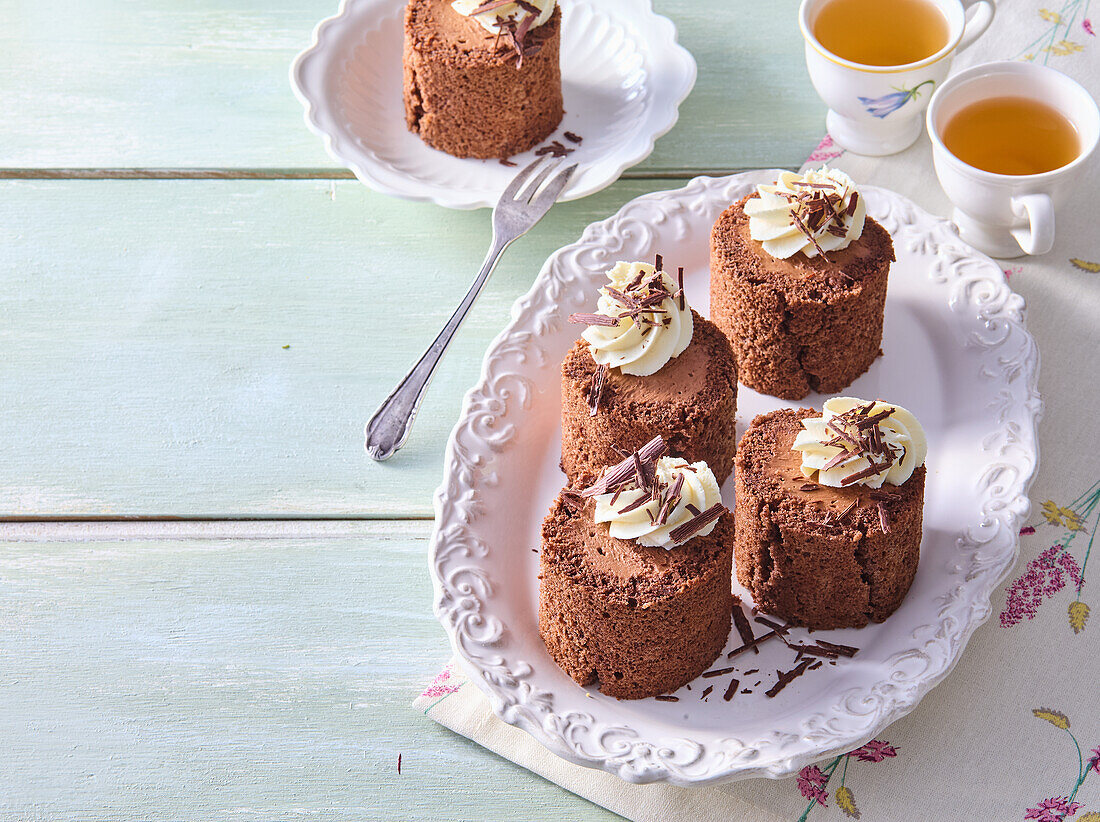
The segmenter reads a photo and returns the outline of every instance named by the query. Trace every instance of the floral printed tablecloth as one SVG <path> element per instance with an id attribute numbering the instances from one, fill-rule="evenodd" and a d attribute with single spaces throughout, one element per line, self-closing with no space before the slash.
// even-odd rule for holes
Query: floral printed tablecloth
<path id="1" fill-rule="evenodd" d="M 1018 820 L 1100 822 L 1100 623 L 1100 585 L 1090 585 L 1090 559 L 1100 521 L 1100 368 L 1094 358 L 1100 349 L 1100 162 L 1095 156 L 1078 183 L 1072 202 L 1059 212 L 1055 248 L 1046 256 L 1006 261 L 1003 268 L 1013 288 L 1028 301 L 1028 325 L 1043 355 L 1040 385 L 1046 408 L 1040 434 L 1042 465 L 1032 489 L 1032 515 L 1021 532 L 1021 560 L 994 599 L 995 617 L 976 632 L 954 673 L 910 714 L 859 749 L 804 769 L 797 777 L 775 782 L 759 780 L 693 790 L 661 785 L 638 786 L 558 760 L 523 733 L 495 719 L 479 691 L 449 665 L 415 702 L 426 715 L 589 799 L 634 820 L 688 819 L 757 822 L 768 820 Z M 994 23 L 980 41 L 956 60 L 955 70 L 994 59 L 1017 59 L 1043 63 L 1064 71 L 1100 97 L 1100 52 L 1087 0 L 1060 3 L 1001 0 Z M 902 154 L 881 159 L 843 153 L 826 137 L 807 162 L 841 167 L 855 179 L 898 191 L 936 215 L 949 215 L 950 208 L 935 179 L 927 136 Z M 895 100 L 892 112 L 913 98 Z"/>

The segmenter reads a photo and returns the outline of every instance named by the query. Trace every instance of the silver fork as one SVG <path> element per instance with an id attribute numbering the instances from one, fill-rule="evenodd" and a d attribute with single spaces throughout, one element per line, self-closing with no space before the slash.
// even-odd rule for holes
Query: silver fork
<path id="1" fill-rule="evenodd" d="M 416 364 L 378 409 L 365 426 L 365 448 L 368 455 L 376 461 L 386 460 L 404 445 L 430 379 L 452 338 L 472 306 L 503 252 L 514 240 L 526 233 L 542 218 L 554 203 L 577 168 L 576 163 L 550 176 L 561 164 L 560 160 L 548 160 L 543 156 L 520 171 L 503 193 L 493 211 L 492 228 L 492 242 L 481 269 L 466 295 L 444 327 Z"/>

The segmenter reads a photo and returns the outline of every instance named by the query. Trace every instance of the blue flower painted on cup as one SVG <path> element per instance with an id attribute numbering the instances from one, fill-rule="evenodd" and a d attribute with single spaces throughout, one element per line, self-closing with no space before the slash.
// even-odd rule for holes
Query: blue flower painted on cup
<path id="1" fill-rule="evenodd" d="M 923 82 L 911 89 L 907 89 L 903 87 L 881 97 L 876 98 L 858 97 L 859 101 L 872 116 L 882 119 L 901 108 L 910 100 L 920 96 L 920 89 L 925 85 L 930 84 L 934 87 L 936 81 L 931 79 Z"/>

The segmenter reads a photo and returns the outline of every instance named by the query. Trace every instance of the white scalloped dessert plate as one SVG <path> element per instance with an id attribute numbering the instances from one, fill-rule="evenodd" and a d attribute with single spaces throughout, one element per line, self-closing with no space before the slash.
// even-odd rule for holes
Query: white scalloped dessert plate
<path id="1" fill-rule="evenodd" d="M 517 170 L 493 160 L 458 159 L 429 147 L 406 129 L 402 97 L 402 22 L 405 0 L 344 0 L 337 15 L 318 24 L 313 45 L 298 56 L 291 67 L 292 86 L 304 105 L 306 124 L 323 138 L 329 154 L 371 188 L 384 193 L 459 209 L 493 206 Z M 653 12 L 650 0 L 561 0 L 563 19 L 561 55 L 565 117 L 552 137 L 575 149 L 568 159 L 580 165 L 561 199 L 576 199 L 599 191 L 652 152 L 655 141 L 676 123 L 679 105 L 694 86 L 697 65 L 689 52 L 677 44 L 675 27 L 670 20 Z M 511 158 L 521 167 L 535 157 L 532 150 Z M 583 137 L 578 147 L 561 136 L 568 130 Z"/>
<path id="2" fill-rule="evenodd" d="M 606 270 L 617 260 L 651 259 L 659 251 L 669 266 L 685 265 L 688 300 L 705 314 L 708 304 L 709 232 L 724 207 L 779 172 L 765 171 L 720 178 L 695 178 L 685 188 L 638 197 L 549 258 L 530 292 L 514 304 L 511 323 L 487 349 L 480 383 L 469 392 L 447 448 L 430 559 L 438 615 L 465 669 L 489 698 L 495 713 L 572 762 L 608 770 L 632 782 L 664 780 L 683 785 L 759 776 L 781 778 L 820 758 L 856 748 L 909 711 L 952 670 L 972 633 L 991 614 L 991 594 L 1013 565 L 1018 549 L 1018 530 L 1030 507 L 1026 493 L 1038 462 L 1036 427 L 1042 406 L 1037 392 L 1038 349 L 1024 326 L 1024 301 L 1010 290 L 998 265 L 964 245 L 948 222 L 932 217 L 896 193 L 864 186 L 869 213 L 892 234 L 897 258 L 889 277 L 883 355 L 845 394 L 894 401 L 912 410 L 925 426 L 929 450 L 922 557 L 912 589 L 897 612 L 881 625 L 812 635 L 860 648 L 856 656 L 805 674 L 771 699 L 764 694 L 778 670 L 792 667 L 793 654 L 774 642 L 725 664 L 762 672 L 741 680 L 755 692 L 721 700 L 727 678 L 702 680 L 676 693 L 680 701 L 618 701 L 572 682 L 548 656 L 537 630 L 538 529 L 564 478 L 559 469 L 560 362 L 579 331 L 565 320 L 571 312 L 590 310 Z M 739 387 L 738 434 L 755 415 L 778 407 L 822 404 L 820 394 L 792 404 Z M 722 487 L 726 506 L 734 506 L 732 478 Z M 706 703 L 699 698 L 707 684 L 717 685 Z"/>

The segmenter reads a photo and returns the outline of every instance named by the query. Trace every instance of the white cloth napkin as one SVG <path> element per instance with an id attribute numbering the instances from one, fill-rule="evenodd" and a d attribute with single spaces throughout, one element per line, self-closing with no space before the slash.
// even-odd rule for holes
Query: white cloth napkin
<path id="1" fill-rule="evenodd" d="M 1056 247 L 1047 255 L 1005 262 L 1006 277 L 1028 303 L 1028 324 L 1042 351 L 1041 389 L 1046 409 L 1041 435 L 1042 467 L 1032 491 L 1033 513 L 1023 531 L 1021 562 L 994 598 L 994 616 L 975 635 L 956 670 L 907 717 L 884 730 L 877 748 L 826 761 L 792 779 L 747 781 L 716 787 L 687 789 L 663 785 L 632 786 L 613 776 L 563 762 L 524 733 L 493 717 L 484 696 L 450 665 L 415 702 L 427 716 L 566 788 L 632 820 L 688 819 L 755 822 L 843 819 L 1017 820 L 1100 822 L 1100 615 L 1088 615 L 1088 602 L 1100 607 L 1100 581 L 1090 585 L 1088 559 L 1093 535 L 1100 526 L 1100 467 L 1097 410 L 1100 404 L 1100 198 L 1100 156 L 1083 171 L 1071 202 L 1058 212 Z M 955 62 L 954 70 L 996 59 L 1029 59 L 1055 67 L 1078 80 L 1096 97 L 1100 91 L 1100 51 L 1085 0 L 1001 1 L 991 29 Z M 935 178 L 927 135 L 911 148 L 888 158 L 868 158 L 839 152 L 827 136 L 807 164 L 841 167 L 856 180 L 899 191 L 935 215 L 948 216 L 951 210 Z"/>

